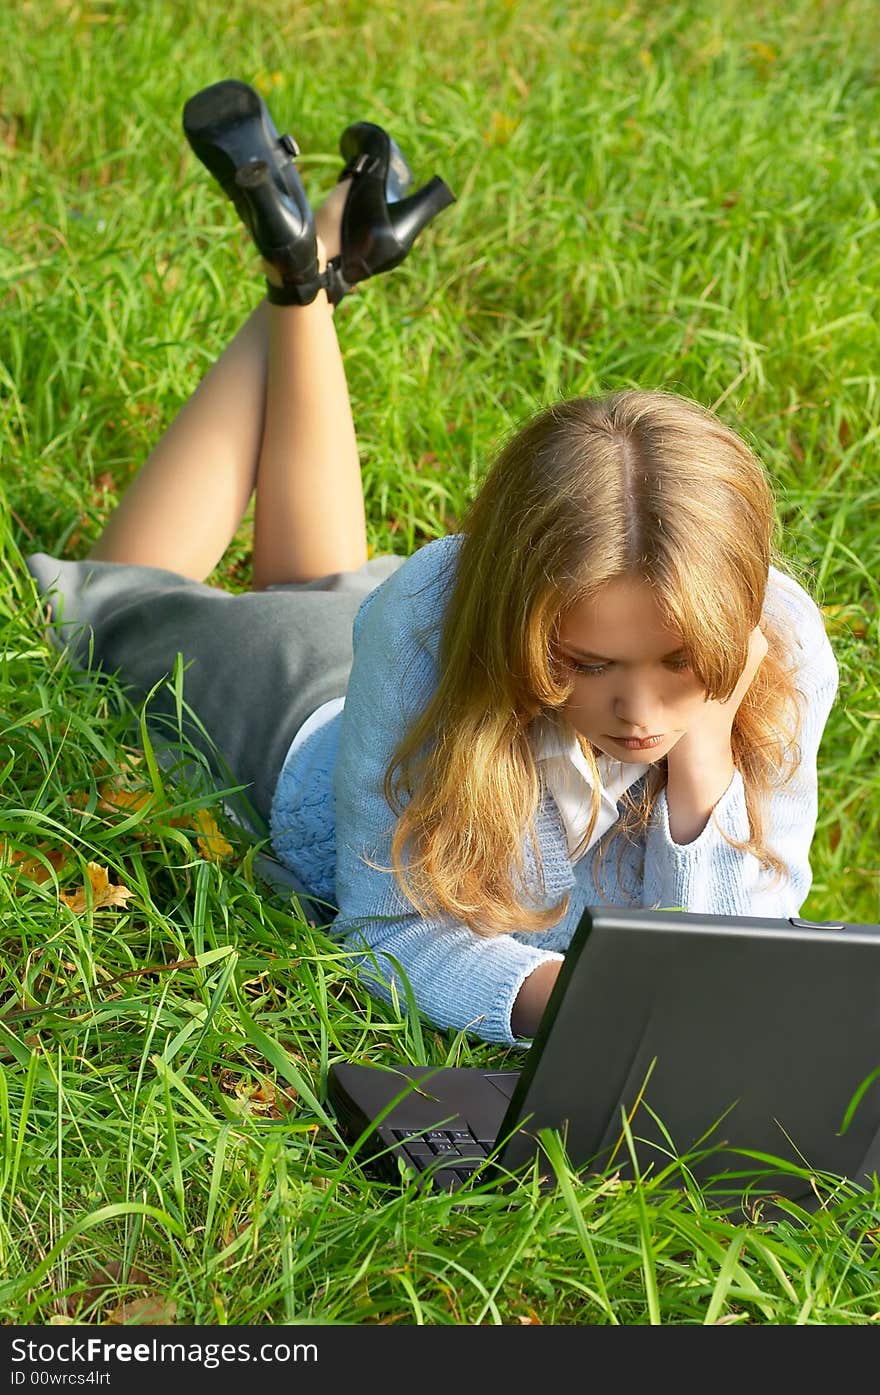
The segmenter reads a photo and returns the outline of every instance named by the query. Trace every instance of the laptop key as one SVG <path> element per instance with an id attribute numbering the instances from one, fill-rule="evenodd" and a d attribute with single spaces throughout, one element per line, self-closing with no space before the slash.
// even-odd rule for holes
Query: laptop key
<path id="1" fill-rule="evenodd" d="M 469 1181 L 475 1174 L 476 1168 L 468 1168 L 457 1165 L 454 1170 L 460 1181 L 465 1182 Z"/>
<path id="2" fill-rule="evenodd" d="M 458 1155 L 458 1150 L 454 1144 L 447 1141 L 432 1140 L 431 1146 L 432 1146 L 435 1154 L 449 1154 Z"/>
<path id="3" fill-rule="evenodd" d="M 431 1154 L 427 1155 L 415 1154 L 408 1153 L 406 1160 L 420 1172 L 426 1171 L 432 1164 L 435 1155 Z"/>
<path id="4" fill-rule="evenodd" d="M 444 1169 L 440 1169 L 430 1174 L 430 1180 L 436 1188 L 444 1190 L 457 1190 L 461 1185 L 462 1180 L 455 1171 Z"/>
<path id="5" fill-rule="evenodd" d="M 451 1129 L 448 1133 L 463 1156 L 483 1159 L 487 1157 L 489 1152 L 494 1145 L 494 1140 L 487 1144 L 479 1143 L 469 1129 Z"/>

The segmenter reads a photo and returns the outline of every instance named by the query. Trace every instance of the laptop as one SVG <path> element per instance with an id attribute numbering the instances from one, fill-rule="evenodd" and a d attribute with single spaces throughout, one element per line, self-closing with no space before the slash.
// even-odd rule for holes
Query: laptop
<path id="1" fill-rule="evenodd" d="M 370 1171 L 399 1181 L 401 1163 L 424 1183 L 454 1191 L 475 1177 L 504 1179 L 538 1157 L 545 1181 L 552 1182 L 552 1169 L 540 1131 L 557 1130 L 570 1165 L 581 1171 L 669 1177 L 672 1186 L 685 1182 L 679 1157 L 705 1192 L 741 1196 L 747 1191 L 799 1199 L 814 1195 L 813 1174 L 841 1176 L 871 1189 L 880 1166 L 880 925 L 591 907 L 583 913 L 536 1035 L 520 1070 L 336 1063 L 329 1072 L 329 1098 L 344 1136 L 363 1151 Z"/>

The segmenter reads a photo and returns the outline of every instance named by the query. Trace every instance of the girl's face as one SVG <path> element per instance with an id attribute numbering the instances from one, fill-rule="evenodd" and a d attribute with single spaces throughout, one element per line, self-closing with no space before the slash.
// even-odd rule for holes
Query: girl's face
<path id="1" fill-rule="evenodd" d="M 665 625 L 651 587 L 641 579 L 624 577 L 607 584 L 594 599 L 574 605 L 561 619 L 557 651 L 574 680 L 573 691 L 563 707 L 572 726 L 602 752 L 621 763 L 655 762 L 667 754 L 686 731 L 703 706 L 705 691 L 688 666 L 680 635 Z"/>

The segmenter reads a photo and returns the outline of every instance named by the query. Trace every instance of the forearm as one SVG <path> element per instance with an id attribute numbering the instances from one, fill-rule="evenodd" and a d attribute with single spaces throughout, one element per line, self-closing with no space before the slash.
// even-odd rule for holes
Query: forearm
<path id="1" fill-rule="evenodd" d="M 671 752 L 668 762 L 667 800 L 670 834 L 675 844 L 686 845 L 695 840 L 703 831 L 715 806 L 729 788 L 735 769 L 729 741 L 718 749 L 705 754 L 696 760 L 677 762 L 673 760 L 675 749 Z"/>
<path id="2" fill-rule="evenodd" d="M 669 781 L 657 801 L 646 838 L 643 866 L 642 903 L 715 914 L 784 917 L 800 914 L 812 884 L 810 853 L 818 811 L 818 755 L 823 732 L 838 686 L 837 665 L 815 604 L 798 588 L 792 600 L 788 587 L 773 594 L 777 623 L 784 622 L 797 635 L 800 658 L 796 679 L 802 721 L 798 739 L 799 760 L 792 775 L 783 767 L 764 799 L 763 814 L 764 839 L 781 861 L 785 874 L 778 880 L 753 851 L 746 850 L 753 832 L 742 774 L 735 766 L 728 785 L 718 796 L 702 832 L 685 845 L 676 840 L 672 825 L 672 800 L 682 787 L 676 780 L 687 768 L 674 769 L 675 761 L 688 754 L 681 741 L 668 753 Z M 725 781 L 732 765 L 730 761 L 708 794 L 701 816 Z M 700 733 L 701 754 L 696 752 L 691 770 L 706 769 L 706 743 Z"/>

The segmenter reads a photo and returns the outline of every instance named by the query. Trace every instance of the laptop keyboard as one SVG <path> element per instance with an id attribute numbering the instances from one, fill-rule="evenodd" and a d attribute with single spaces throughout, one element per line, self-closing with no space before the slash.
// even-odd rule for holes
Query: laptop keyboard
<path id="1" fill-rule="evenodd" d="M 494 1140 L 479 1140 L 468 1128 L 449 1128 L 431 1130 L 393 1129 L 392 1132 L 409 1162 L 418 1173 L 431 1169 L 432 1180 L 440 1187 L 456 1186 L 468 1180 L 489 1155 L 494 1146 Z"/>

